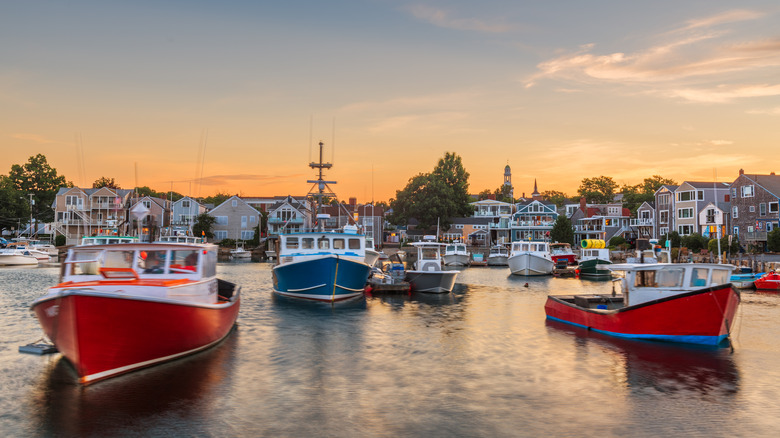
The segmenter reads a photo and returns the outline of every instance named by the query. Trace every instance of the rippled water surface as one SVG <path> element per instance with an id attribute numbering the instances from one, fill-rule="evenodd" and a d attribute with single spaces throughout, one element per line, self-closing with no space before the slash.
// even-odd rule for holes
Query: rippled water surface
<path id="1" fill-rule="evenodd" d="M 436 437 L 573 436 L 777 436 L 780 413 L 780 295 L 746 292 L 735 323 L 733 349 L 695 348 L 656 343 L 621 340 L 546 321 L 543 308 L 547 294 L 610 291 L 611 283 L 562 278 L 527 278 L 510 276 L 507 268 L 467 268 L 460 275 L 454 293 L 444 295 L 422 294 L 370 297 L 333 305 L 278 298 L 271 293 L 271 265 L 258 263 L 220 264 L 220 277 L 242 284 L 242 306 L 237 330 L 220 346 L 187 358 L 81 388 L 72 369 L 59 355 L 39 356 L 18 353 L 18 346 L 38 340 L 42 334 L 28 305 L 57 280 L 57 268 L 0 268 L 0 436 L 335 436 L 342 437 L 403 436 Z"/>

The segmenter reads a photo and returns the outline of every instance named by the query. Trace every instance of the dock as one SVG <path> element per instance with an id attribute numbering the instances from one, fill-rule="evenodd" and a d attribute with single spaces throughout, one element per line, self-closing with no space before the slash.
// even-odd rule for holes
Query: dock
<path id="1" fill-rule="evenodd" d="M 555 267 L 552 272 L 553 275 L 559 277 L 577 277 L 577 266 L 567 266 L 565 267 Z"/>

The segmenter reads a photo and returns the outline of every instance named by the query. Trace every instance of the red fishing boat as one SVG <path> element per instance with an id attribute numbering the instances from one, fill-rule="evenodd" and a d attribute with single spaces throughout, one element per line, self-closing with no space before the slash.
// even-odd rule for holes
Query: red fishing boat
<path id="1" fill-rule="evenodd" d="M 617 337 L 712 345 L 718 345 L 729 337 L 734 316 L 740 300 L 740 294 L 732 289 L 729 279 L 734 267 L 730 265 L 716 264 L 615 264 L 607 267 L 623 277 L 613 280 L 621 283 L 623 294 L 591 295 L 548 296 L 545 308 L 547 318 L 571 324 Z"/>
<path id="2" fill-rule="evenodd" d="M 47 336 L 74 367 L 82 385 L 191 354 L 215 345 L 228 335 L 236 322 L 240 304 L 240 288 L 233 284 L 216 278 L 217 247 L 213 245 L 166 243 L 137 244 L 85 245 L 71 248 L 63 265 L 60 282 L 32 304 L 32 308 Z"/>
<path id="3" fill-rule="evenodd" d="M 755 280 L 754 285 L 757 290 L 770 291 L 780 291 L 780 275 L 776 272 L 770 272 Z"/>

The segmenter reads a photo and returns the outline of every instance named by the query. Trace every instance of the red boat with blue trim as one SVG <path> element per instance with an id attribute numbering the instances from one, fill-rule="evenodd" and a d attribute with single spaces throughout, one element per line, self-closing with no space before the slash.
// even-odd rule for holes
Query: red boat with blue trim
<path id="1" fill-rule="evenodd" d="M 578 326 L 617 337 L 710 345 L 719 345 L 729 338 L 740 299 L 739 293 L 732 288 L 729 279 L 734 266 L 721 264 L 619 264 L 609 265 L 609 269 L 621 276 L 614 282 L 620 282 L 623 293 L 590 295 L 548 296 L 545 308 L 547 318 Z"/>

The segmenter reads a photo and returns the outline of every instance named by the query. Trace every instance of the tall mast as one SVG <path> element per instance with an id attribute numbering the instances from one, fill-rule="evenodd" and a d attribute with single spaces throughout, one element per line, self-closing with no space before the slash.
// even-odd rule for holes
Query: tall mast
<path id="1" fill-rule="evenodd" d="M 323 163 L 323 152 L 324 144 L 320 140 L 319 145 L 319 163 L 311 162 L 308 166 L 313 169 L 318 169 L 318 180 L 309 180 L 306 182 L 314 184 L 318 187 L 316 193 L 313 186 L 308 195 L 317 199 L 317 221 L 319 230 L 323 231 L 323 223 L 321 219 L 322 209 L 322 201 L 323 197 L 335 197 L 335 195 L 327 184 L 336 184 L 336 181 L 325 181 L 323 178 L 323 169 L 329 169 L 332 167 L 332 163 Z"/>

